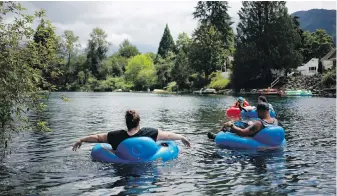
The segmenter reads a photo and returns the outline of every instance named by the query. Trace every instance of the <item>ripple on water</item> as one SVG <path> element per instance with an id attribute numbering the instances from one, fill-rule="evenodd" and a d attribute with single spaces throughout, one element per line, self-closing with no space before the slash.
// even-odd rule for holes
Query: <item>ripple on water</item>
<path id="1" fill-rule="evenodd" d="M 53 195 L 197 195 L 335 195 L 336 133 L 335 99 L 315 98 L 270 98 L 286 131 L 287 145 L 283 152 L 253 153 L 220 149 L 207 139 L 206 132 L 211 131 L 215 133 L 222 121 L 228 120 L 225 116 L 225 109 L 235 101 L 235 97 L 225 96 L 185 96 L 132 93 L 53 93 L 50 98 L 49 108 L 44 115 L 53 131 L 49 133 L 25 132 L 13 137 L 5 157 L 0 159 L 0 195 L 25 195 L 30 194 Z M 78 152 L 71 152 L 71 145 L 80 137 L 95 133 L 124 128 L 124 113 L 126 109 L 136 109 L 140 113 L 142 126 L 152 126 L 186 135 L 192 141 L 192 148 L 186 148 L 178 141 L 181 151 L 178 159 L 164 163 L 127 165 L 107 164 L 93 162 L 90 158 L 90 151 L 93 144 L 84 144 Z M 60 95 L 64 94 L 72 100 L 71 102 L 61 102 Z M 256 97 L 246 97 L 252 105 L 256 104 Z"/>

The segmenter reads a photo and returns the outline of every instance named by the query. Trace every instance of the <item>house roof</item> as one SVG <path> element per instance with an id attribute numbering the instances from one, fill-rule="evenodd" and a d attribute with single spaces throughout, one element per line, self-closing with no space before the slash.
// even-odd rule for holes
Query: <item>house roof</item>
<path id="1" fill-rule="evenodd" d="M 332 57 L 336 58 L 336 48 L 334 48 L 322 58 L 321 61 L 324 60 L 328 60 L 334 58 Z"/>

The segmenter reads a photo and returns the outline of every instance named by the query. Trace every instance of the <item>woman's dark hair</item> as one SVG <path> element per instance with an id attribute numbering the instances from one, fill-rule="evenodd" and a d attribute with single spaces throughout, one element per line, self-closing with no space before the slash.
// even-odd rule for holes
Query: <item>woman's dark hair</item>
<path id="1" fill-rule="evenodd" d="M 268 111 L 269 109 L 269 104 L 265 102 L 262 102 L 258 104 L 257 107 L 257 111 Z"/>
<path id="2" fill-rule="evenodd" d="M 258 99 L 259 100 L 263 102 L 268 103 L 268 102 L 265 96 L 259 96 Z"/>
<path id="3" fill-rule="evenodd" d="M 126 123 L 128 130 L 135 128 L 139 125 L 140 120 L 140 116 L 138 114 L 135 110 L 127 110 L 125 115 Z"/>

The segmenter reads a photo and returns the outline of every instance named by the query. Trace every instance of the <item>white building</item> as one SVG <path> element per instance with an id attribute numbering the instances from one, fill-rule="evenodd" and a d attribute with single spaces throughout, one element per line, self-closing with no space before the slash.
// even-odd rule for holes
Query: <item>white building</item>
<path id="1" fill-rule="evenodd" d="M 325 70 L 332 69 L 334 65 L 335 67 L 336 65 L 336 48 L 333 49 L 321 59 L 322 64 Z"/>
<path id="2" fill-rule="evenodd" d="M 311 60 L 302 66 L 300 66 L 296 69 L 303 75 L 309 76 L 314 75 L 316 74 L 318 69 L 319 59 L 317 58 L 312 58 Z"/>

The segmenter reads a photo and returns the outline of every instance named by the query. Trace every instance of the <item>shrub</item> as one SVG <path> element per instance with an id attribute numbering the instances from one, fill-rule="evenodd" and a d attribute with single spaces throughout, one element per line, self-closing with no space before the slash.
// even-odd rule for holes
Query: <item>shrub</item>
<path id="1" fill-rule="evenodd" d="M 324 75 L 322 79 L 323 84 L 327 87 L 334 86 L 336 85 L 336 70 L 331 70 L 333 71 L 330 71 L 325 74 Z"/>
<path id="2" fill-rule="evenodd" d="M 211 77 L 211 82 L 209 86 L 209 87 L 217 90 L 221 90 L 226 88 L 229 83 L 229 79 L 227 79 L 222 76 L 220 72 L 213 72 L 210 77 Z"/>
<path id="3" fill-rule="evenodd" d="M 177 91 L 178 87 L 176 82 L 174 81 L 172 82 L 170 82 L 167 87 L 167 91 L 172 92 L 173 91 Z"/>

